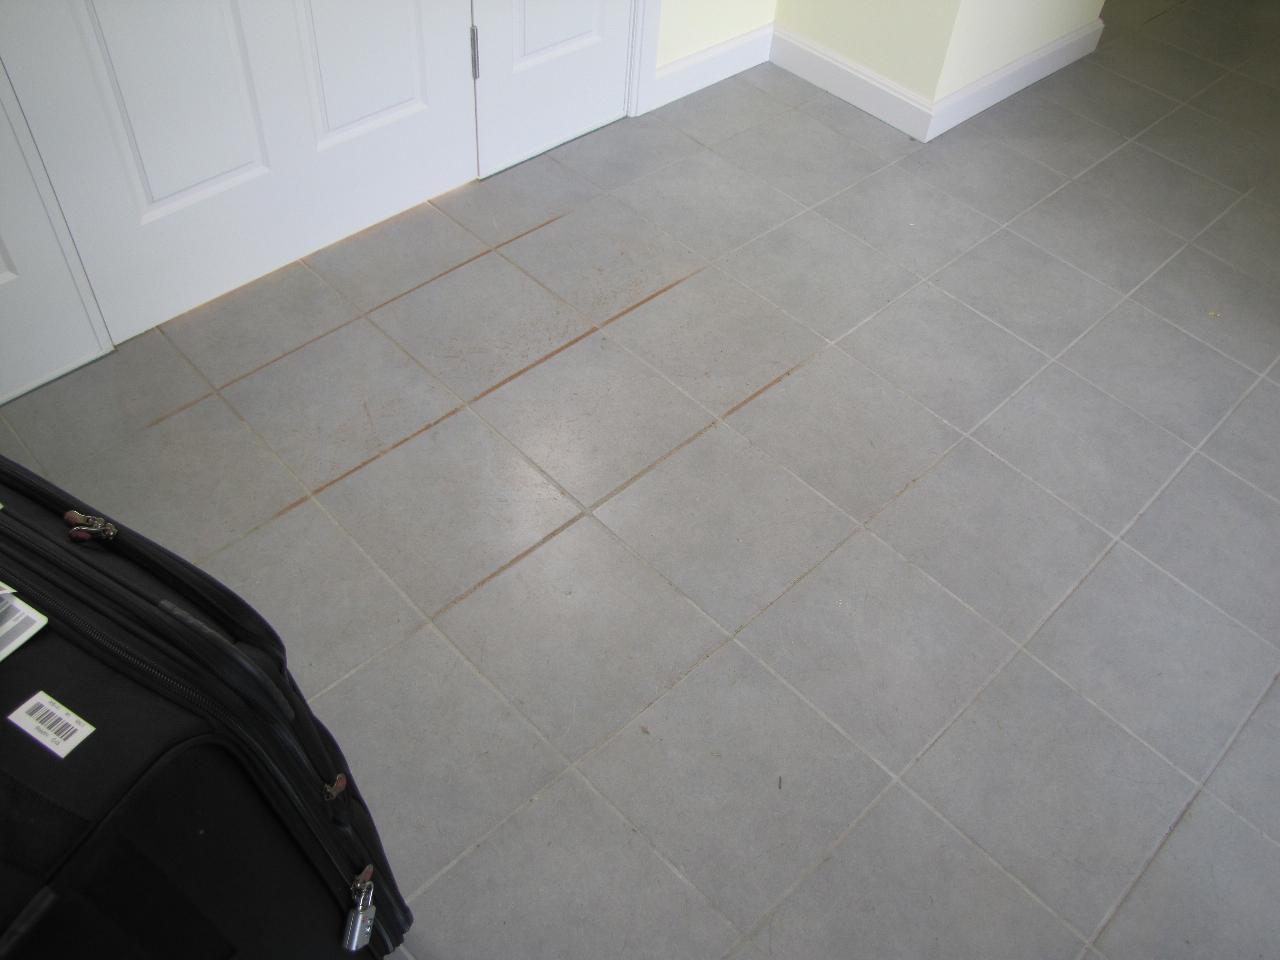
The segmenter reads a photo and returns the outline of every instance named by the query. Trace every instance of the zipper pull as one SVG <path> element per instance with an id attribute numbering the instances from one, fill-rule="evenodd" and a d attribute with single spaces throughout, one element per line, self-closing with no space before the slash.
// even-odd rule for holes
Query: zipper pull
<path id="1" fill-rule="evenodd" d="M 101 517 L 87 515 L 73 509 L 66 512 L 63 517 L 64 521 L 70 526 L 69 536 L 72 540 L 82 542 L 94 539 L 109 541 L 115 538 L 119 531 L 116 525 Z"/>
<path id="2" fill-rule="evenodd" d="M 347 786 L 347 779 L 344 773 L 338 773 L 331 784 L 324 784 L 323 789 L 323 796 L 326 801 L 331 801 L 335 799 L 344 792 Z"/>
<path id="3" fill-rule="evenodd" d="M 374 888 L 372 878 L 374 867 L 368 864 L 364 869 L 353 881 L 351 890 L 354 906 L 349 912 L 343 938 L 343 949 L 353 953 L 358 952 L 369 944 L 376 912 L 373 902 Z"/>

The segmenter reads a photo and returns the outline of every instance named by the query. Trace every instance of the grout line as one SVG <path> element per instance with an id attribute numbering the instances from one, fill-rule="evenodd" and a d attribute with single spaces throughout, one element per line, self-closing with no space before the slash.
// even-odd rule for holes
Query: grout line
<path id="1" fill-rule="evenodd" d="M 443 615 L 525 558 L 588 515 L 585 511 L 580 511 L 522 551 L 485 576 L 461 593 L 449 600 L 442 606 L 429 615 L 433 621 Z"/>
<path id="2" fill-rule="evenodd" d="M 353 474 L 409 442 L 458 413 L 464 407 L 460 405 L 453 407 L 437 418 L 421 426 L 387 446 L 372 456 L 310 490 L 311 495 L 316 496 L 332 487 Z"/>
<path id="3" fill-rule="evenodd" d="M 218 394 L 211 390 L 192 400 L 185 403 L 174 409 L 167 412 L 142 426 L 137 432 L 141 432 L 156 426 L 196 406 L 206 400 Z"/>
<path id="4" fill-rule="evenodd" d="M 692 278 L 703 271 L 709 265 L 704 263 L 693 271 L 671 282 L 618 312 L 599 322 L 595 328 L 601 330 L 617 321 L 684 282 Z"/>
<path id="5" fill-rule="evenodd" d="M 598 332 L 598 327 L 591 326 L 523 367 L 507 376 L 473 396 L 465 403 L 470 404 L 481 400 L 537 367 L 548 361 L 578 343 Z"/>
<path id="6" fill-rule="evenodd" d="M 1251 708 L 1218 752 L 1216 757 L 1203 775 L 1195 781 L 1196 785 L 1180 811 L 1156 844 L 1138 871 L 1097 925 L 1087 942 L 1088 947 L 1095 949 L 1098 941 L 1130 897 L 1201 795 L 1205 792 L 1205 786 L 1227 755 L 1242 731 L 1265 700 L 1277 682 L 1274 677 L 1258 697 Z M 1259 833 L 1263 831 L 1216 795 L 1210 794 L 1239 818 Z"/>

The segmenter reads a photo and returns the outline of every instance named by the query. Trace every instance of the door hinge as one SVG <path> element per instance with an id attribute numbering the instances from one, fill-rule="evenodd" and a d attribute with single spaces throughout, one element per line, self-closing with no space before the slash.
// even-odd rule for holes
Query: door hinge
<path id="1" fill-rule="evenodd" d="M 478 33 L 478 29 L 474 24 L 470 29 L 471 61 L 473 79 L 478 79 L 480 75 L 479 62 Z"/>

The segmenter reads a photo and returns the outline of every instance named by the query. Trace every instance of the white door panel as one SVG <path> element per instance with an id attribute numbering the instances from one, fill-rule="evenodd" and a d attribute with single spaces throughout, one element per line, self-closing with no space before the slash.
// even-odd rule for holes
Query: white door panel
<path id="1" fill-rule="evenodd" d="M 30 166 L 19 141 L 30 143 L 4 74 L 0 70 L 0 403 L 111 349 L 104 331 L 97 330 L 85 305 L 39 187 L 43 171 Z"/>
<path id="2" fill-rule="evenodd" d="M 470 179 L 475 175 L 475 122 L 466 37 L 469 13 L 465 0 L 136 0 L 7 0 L 0 8 L 0 50 L 38 144 L 112 336 L 118 342 L 322 246 Z"/>
<path id="3" fill-rule="evenodd" d="M 483 177 L 624 116 L 632 14 L 631 0 L 473 0 L 478 40 L 479 74 L 476 83 L 479 167 Z"/>

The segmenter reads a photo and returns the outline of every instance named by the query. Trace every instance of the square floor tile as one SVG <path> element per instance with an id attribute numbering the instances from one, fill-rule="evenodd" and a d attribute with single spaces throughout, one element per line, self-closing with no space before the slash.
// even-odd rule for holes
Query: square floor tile
<path id="1" fill-rule="evenodd" d="M 1067 176 L 1075 176 L 1122 143 L 1125 138 L 1119 133 L 1088 120 L 1031 90 L 1005 100 L 973 118 L 969 123 L 973 128 L 999 138 L 1019 152 Z"/>
<path id="2" fill-rule="evenodd" d="M 1280 131 L 1280 100 L 1275 87 L 1239 74 L 1230 74 L 1203 91 L 1191 101 L 1194 106 L 1231 124 L 1250 130 L 1262 138 L 1275 142 Z M 1267 51 L 1268 59 L 1274 60 L 1274 51 Z"/>
<path id="3" fill-rule="evenodd" d="M 1280 388 L 1268 381 L 1262 381 L 1249 395 L 1205 445 L 1204 452 L 1230 469 L 1280 499 Z"/>
<path id="4" fill-rule="evenodd" d="M 970 428 L 1034 374 L 1047 358 L 936 288 L 926 285 L 914 289 L 843 339 L 840 345 L 962 431 Z"/>
<path id="5" fill-rule="evenodd" d="M 738 934 L 694 889 L 671 871 L 636 832 L 574 774 L 570 773 L 542 792 L 411 904 L 416 921 L 406 941 L 416 957 L 524 958 L 528 960 L 598 960 L 603 957 L 626 956 L 629 960 L 718 959 L 731 948 Z"/>
<path id="6" fill-rule="evenodd" d="M 892 788 L 833 854 L 790 896 L 756 938 L 771 951 L 763 955 L 794 960 L 845 960 L 852 956 L 891 960 L 1026 960 L 1072 960 L 1079 951 L 1079 941 L 1048 911 L 994 865 L 985 854 L 900 787 Z"/>
<path id="7" fill-rule="evenodd" d="M 1280 688 L 1272 688 L 1241 731 L 1206 786 L 1274 839 L 1280 838 L 1280 807 L 1274 800 L 1280 793 Z"/>
<path id="8" fill-rule="evenodd" d="M 361 310 L 367 311 L 485 251 L 483 243 L 433 207 L 423 204 L 309 255 L 305 262 Z"/>
<path id="9" fill-rule="evenodd" d="M 1269 172 L 1265 173 L 1258 178 L 1250 195 L 1251 199 L 1268 205 L 1275 209 L 1280 208 L 1280 167 L 1273 167 Z"/>
<path id="10" fill-rule="evenodd" d="M 838 505 L 858 517 L 866 517 L 926 471 L 960 436 L 928 410 L 838 349 L 830 348 L 733 414 L 730 423 Z"/>
<path id="11" fill-rule="evenodd" d="M 471 413 L 463 411 L 393 450 L 322 492 L 321 499 L 344 527 L 425 612 L 434 612 L 570 519 L 577 512 L 571 501 Z"/>
<path id="12" fill-rule="evenodd" d="M 1200 795 L 1098 941 L 1108 957 L 1141 960 L 1216 960 L 1228 957 L 1267 957 L 1280 941 L 1280 916 L 1275 909 L 1275 892 L 1280 886 L 1280 846 L 1268 841 L 1211 796 Z"/>
<path id="13" fill-rule="evenodd" d="M 1179 330 L 1138 305 L 1127 301 L 1064 354 L 1061 362 L 1135 410 L 1193 445 L 1199 442 L 1241 396 L 1255 378 L 1249 371 Z"/>
<path id="14" fill-rule="evenodd" d="M 1263 370 L 1280 352 L 1280 290 L 1270 287 L 1192 246 L 1181 252 L 1135 292 L 1133 298 L 1143 305 L 1255 370 Z"/>
<path id="15" fill-rule="evenodd" d="M 826 93 L 822 89 L 802 79 L 796 75 L 770 62 L 765 62 L 744 71 L 737 76 L 787 104 L 794 107 L 799 107 Z"/>
<path id="16" fill-rule="evenodd" d="M 518 807 L 562 769 L 563 763 L 438 634 L 427 628 L 393 646 L 314 701 L 315 712 L 343 746 L 356 780 L 376 819 L 402 891 L 412 892 Z M 388 715 L 393 715 L 398 736 L 388 732 Z"/>
<path id="17" fill-rule="evenodd" d="M 1101 195 L 1126 206 L 1181 237 L 1191 239 L 1240 196 L 1237 192 L 1188 170 L 1136 144 L 1129 144 L 1088 171 L 1078 181 Z"/>
<path id="18" fill-rule="evenodd" d="M 560 163 L 606 189 L 615 188 L 699 150 L 699 144 L 678 130 L 650 115 L 622 119 L 555 148 L 550 155 Z"/>
<path id="19" fill-rule="evenodd" d="M 1082 933 L 1091 933 L 1135 877 L 1180 812 L 1194 788 L 1192 783 L 1028 657 L 1019 656 L 977 699 L 907 775 L 907 783 Z"/>
<path id="20" fill-rule="evenodd" d="M 746 930 L 816 860 L 888 782 L 888 776 L 743 650 L 732 643 L 704 662 L 672 691 L 638 716 L 622 733 L 581 765 L 584 773 L 739 929 Z"/>
<path id="21" fill-rule="evenodd" d="M 737 166 L 757 175 L 789 196 L 805 204 L 818 203 L 885 165 L 883 159 L 843 137 L 807 114 L 792 111 L 742 132 L 718 144 L 715 151 Z"/>
<path id="22" fill-rule="evenodd" d="M 1044 626 L 1028 646 L 1069 683 L 1192 776 L 1203 777 L 1280 667 L 1279 652 L 1198 598 L 1129 549 L 1119 546 L 1110 553 Z"/>
<path id="23" fill-rule="evenodd" d="M 313 696 L 382 649 L 417 629 L 424 621 L 386 577 L 359 550 L 348 536 L 313 502 L 305 502 L 204 561 L 201 567 L 252 603 L 284 639 L 290 668 L 305 696 Z"/>
<path id="24" fill-rule="evenodd" d="M 1243 191 L 1262 181 L 1274 161 L 1277 152 L 1249 131 L 1236 127 L 1191 107 L 1185 105 L 1143 133 L 1137 142 L 1173 160 L 1239 191 Z"/>
<path id="25" fill-rule="evenodd" d="M 1238 71 L 1244 75 L 1274 88 L 1280 88 L 1280 66 L 1273 54 L 1268 51 L 1264 51 L 1254 56 L 1239 67 Z"/>
<path id="26" fill-rule="evenodd" d="M 363 319 L 323 337 L 226 388 L 223 395 L 312 490 L 321 487 L 457 407 L 459 401 L 378 330 Z"/>
<path id="27" fill-rule="evenodd" d="M 326 282 L 301 263 L 294 263 L 163 324 L 162 331 L 215 385 L 221 385 L 243 375 L 352 319 L 359 312 Z"/>
<path id="28" fill-rule="evenodd" d="M 721 414 L 823 347 L 819 337 L 713 267 L 698 274 L 635 310 L 610 327 L 608 335 L 663 371 L 674 383 L 712 411 Z"/>
<path id="29" fill-rule="evenodd" d="M 584 177 L 546 155 L 541 155 L 481 180 L 473 181 L 432 200 L 433 204 L 487 243 L 501 243 L 581 206 L 599 193 L 599 189 Z"/>
<path id="30" fill-rule="evenodd" d="M 102 451 L 110 450 L 156 421 L 208 394 L 210 387 L 159 331 L 149 331 L 120 345 L 113 352 L 5 404 L 2 413 L 24 444 L 49 472 L 74 465 Z"/>
<path id="31" fill-rule="evenodd" d="M 996 228 L 996 224 L 964 204 L 895 166 L 879 171 L 821 206 L 819 213 L 872 244 L 892 258 L 920 275 L 931 273 L 981 240 Z"/>
<path id="32" fill-rule="evenodd" d="M 703 144 L 711 145 L 788 110 L 784 102 L 744 79 L 734 76 L 707 87 L 655 110 L 654 116 L 678 129 Z"/>
<path id="33" fill-rule="evenodd" d="M 962 125 L 949 131 L 901 161 L 898 165 L 989 216 L 1002 221 L 1008 220 L 1044 197 L 1066 181 L 1062 176 L 1007 146 L 998 139 L 968 125 Z"/>
<path id="34" fill-rule="evenodd" d="M 1089 60 L 1082 60 L 1052 74 L 1032 88 L 1035 92 L 1089 119 L 1129 137 L 1133 136 L 1175 108 L 1177 102 L 1118 75 Z"/>
<path id="35" fill-rule="evenodd" d="M 43 470 L 25 445 L 8 424 L 0 417 L 0 455 L 20 464 L 36 472 L 43 472 Z"/>
<path id="36" fill-rule="evenodd" d="M 1153 561 L 1272 642 L 1280 645 L 1280 599 L 1275 588 L 1276 571 L 1280 569 L 1280 504 L 1242 482 L 1202 457 L 1194 458 L 1131 529 L 1125 538 Z"/>
<path id="37" fill-rule="evenodd" d="M 800 205 L 764 181 L 708 151 L 704 151 L 673 163 L 616 190 L 615 195 L 649 220 L 703 256 L 714 257 L 743 244 L 802 210 Z"/>
<path id="38" fill-rule="evenodd" d="M 1006 460 L 1107 529 L 1119 533 L 1190 452 L 1190 447 L 1056 363 L 1042 371 L 1030 384 L 1000 409 L 975 432 L 973 436 Z"/>
<path id="39" fill-rule="evenodd" d="M 1198 93 L 1223 74 L 1222 67 L 1138 33 L 1130 33 L 1099 47 L 1091 59 L 1114 72 L 1175 99 L 1187 99 Z"/>
<path id="40" fill-rule="evenodd" d="M 242 536 L 303 495 L 303 488 L 220 398 L 211 397 L 117 443 L 92 457 L 56 467 L 50 478 L 91 505 L 191 560 L 198 560 Z"/>
<path id="41" fill-rule="evenodd" d="M 611 196 L 604 196 L 503 248 L 506 256 L 580 311 L 590 322 L 599 323 L 696 270 L 703 261 L 687 248 L 636 215 L 632 210 Z"/>
<path id="42" fill-rule="evenodd" d="M 372 313 L 371 319 L 443 382 L 464 398 L 473 398 L 587 331 L 591 324 L 575 310 L 497 254 L 489 254 L 451 272 Z"/>
<path id="43" fill-rule="evenodd" d="M 1142 32 L 1146 35 L 1205 59 L 1228 66 L 1240 65 L 1273 38 L 1237 19 L 1222 16 L 1219 11 L 1176 5 L 1144 25 Z"/>
<path id="44" fill-rule="evenodd" d="M 864 532 L 853 537 L 744 629 L 738 638 L 890 770 L 899 771 L 933 739 L 1015 650 L 1006 638 L 874 536 Z"/>
<path id="45" fill-rule="evenodd" d="M 871 528 L 924 570 L 1017 640 L 1026 638 L 1079 581 L 1109 542 L 1102 532 L 1028 480 L 967 440 L 955 449 L 939 466 L 892 502 L 871 524 Z"/>
<path id="46" fill-rule="evenodd" d="M 915 276 L 860 240 L 812 211 L 785 223 L 730 255 L 721 265 L 743 283 L 787 310 L 790 314 L 826 337 L 836 339 L 917 282 Z"/>
<path id="47" fill-rule="evenodd" d="M 969 251 L 935 277 L 933 282 L 994 321 L 1051 354 L 1056 354 L 1117 304 L 1120 294 L 1010 232 L 1002 231 Z"/>
<path id="48" fill-rule="evenodd" d="M 726 629 L 736 629 L 814 565 L 852 530 L 854 523 L 727 428 L 717 427 L 695 440 L 596 511 L 598 517 Z"/>
<path id="49" fill-rule="evenodd" d="M 815 98 L 802 105 L 801 109 L 836 132 L 889 161 L 893 161 L 923 147 L 922 143 L 894 127 L 825 91 L 821 91 Z"/>
<path id="50" fill-rule="evenodd" d="M 584 504 L 594 503 L 711 422 L 711 416 L 650 368 L 602 335 L 595 335 L 569 348 L 477 402 L 474 408 Z"/>
<path id="51" fill-rule="evenodd" d="M 1072 183 L 1014 221 L 1011 228 L 1020 235 L 1121 291 L 1132 289 L 1181 248 L 1182 241 L 1155 223 L 1106 197 L 1077 183 Z"/>
<path id="52" fill-rule="evenodd" d="M 1196 242 L 1200 247 L 1274 287 L 1280 288 L 1280 210 L 1246 199 L 1210 227 Z"/>
<path id="53" fill-rule="evenodd" d="M 438 621 L 440 627 L 567 757 L 576 757 L 618 729 L 661 694 L 724 639 L 723 632 L 592 518 L 581 520 L 448 611 Z"/>

